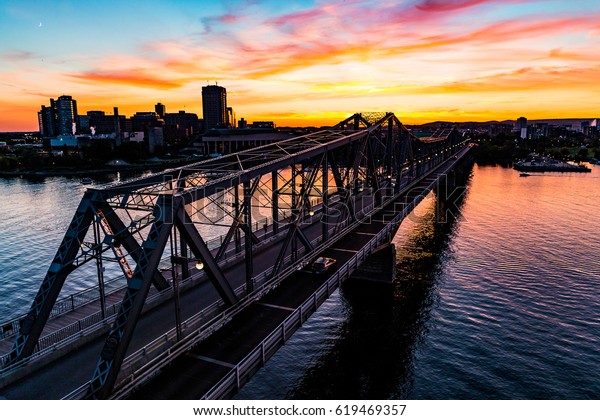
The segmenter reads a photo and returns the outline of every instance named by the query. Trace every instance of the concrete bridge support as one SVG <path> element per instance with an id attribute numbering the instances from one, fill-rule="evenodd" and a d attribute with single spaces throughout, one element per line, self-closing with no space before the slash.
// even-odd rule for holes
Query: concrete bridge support
<path id="1" fill-rule="evenodd" d="M 394 244 L 389 243 L 381 246 L 372 253 L 362 264 L 359 268 L 354 271 L 349 279 L 352 282 L 358 281 L 363 282 L 370 282 L 384 284 L 392 284 L 396 278 L 396 250 Z"/>

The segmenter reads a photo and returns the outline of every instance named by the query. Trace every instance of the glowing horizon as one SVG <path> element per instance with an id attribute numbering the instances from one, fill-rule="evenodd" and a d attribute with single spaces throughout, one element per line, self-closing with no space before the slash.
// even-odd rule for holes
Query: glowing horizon
<path id="1" fill-rule="evenodd" d="M 197 1 L 118 2 L 111 0 L 96 4 L 67 0 L 59 2 L 8 2 L 0 7 L 1 42 L 0 47 L 0 131 L 37 131 L 37 111 L 51 99 L 66 94 L 77 100 L 80 115 L 94 109 L 109 112 L 117 105 L 121 114 L 130 116 L 137 111 L 153 111 L 155 102 L 165 103 L 168 113 L 183 110 L 202 116 L 201 87 L 216 81 L 227 89 L 229 106 L 233 106 L 237 119 L 244 117 L 247 121 L 272 120 L 279 126 L 329 125 L 337 122 L 356 112 L 391 111 L 408 125 L 440 120 L 460 122 L 473 121 L 564 118 L 596 118 L 600 104 L 597 85 L 600 74 L 600 53 L 596 46 L 600 38 L 600 4 L 594 1 L 492 0 L 422 0 L 400 1 L 351 0 L 293 0 L 284 4 L 273 0 L 234 0 L 224 3 Z"/>

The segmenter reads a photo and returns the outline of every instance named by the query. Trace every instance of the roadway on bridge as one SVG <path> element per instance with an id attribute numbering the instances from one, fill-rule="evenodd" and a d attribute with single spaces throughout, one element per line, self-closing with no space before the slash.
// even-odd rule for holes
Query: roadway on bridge
<path id="1" fill-rule="evenodd" d="M 82 344 L 79 348 L 26 377 L 0 390 L 0 396 L 9 399 L 60 399 L 89 380 L 90 380 L 106 338 L 105 334 L 86 344 Z M 175 324 L 175 313 L 173 301 L 168 301 L 144 313 L 137 325 L 128 351 L 128 355 L 142 348 L 153 340 L 171 330 Z M 184 321 L 221 298 L 210 282 L 205 281 L 197 286 L 181 293 L 181 317 Z M 285 229 L 277 237 L 254 249 L 254 273 L 259 274 L 272 268 L 276 257 L 271 250 L 285 238 Z M 234 290 L 245 283 L 245 261 L 242 257 L 229 264 L 221 263 L 222 269 Z M 318 214 L 310 222 L 303 225 L 302 230 L 310 241 L 322 235 Z M 373 196 L 356 197 L 355 205 L 366 207 L 372 204 Z M 337 216 L 331 215 L 330 220 L 335 224 Z M 291 255 L 290 248 L 285 255 Z"/>
<path id="2" fill-rule="evenodd" d="M 295 310 L 326 282 L 329 276 L 317 275 L 306 269 L 301 269 L 292 274 L 277 288 L 233 318 L 234 319 L 207 339 L 163 369 L 161 373 L 135 392 L 130 398 L 135 399 L 182 399 L 189 400 L 202 398 L 226 375 L 252 351 Z M 374 214 L 370 222 L 362 224 L 320 254 L 336 259 L 340 267 L 348 261 L 381 230 L 385 227 L 386 221 L 390 220 L 409 204 L 412 209 L 424 196 L 427 187 L 456 162 L 450 161 L 434 173 L 421 180 L 418 184 Z M 244 384 L 249 378 L 244 378 Z M 223 395 L 228 398 L 233 395 Z"/>
<path id="3" fill-rule="evenodd" d="M 266 337 L 294 310 L 299 306 L 327 280 L 327 276 L 317 276 L 302 268 L 290 276 L 277 288 L 245 309 L 231 321 L 193 349 L 167 367 L 154 379 L 136 392 L 132 397 L 146 399 L 199 399 Z M 91 377 L 105 340 L 102 336 L 23 379 L 0 390 L 0 396 L 9 399 L 59 399 L 88 381 Z M 385 226 L 384 222 L 403 208 L 403 203 L 410 203 L 421 198 L 424 188 L 456 161 L 449 160 L 436 173 L 423 179 L 405 194 L 375 214 L 370 223 L 360 225 L 321 254 L 335 259 L 340 267 Z M 138 323 L 128 353 L 132 353 L 173 328 L 175 315 L 173 302 L 169 301 L 145 313 Z M 203 282 L 198 286 L 183 293 L 181 297 L 182 319 L 187 319 L 220 298 L 211 283 Z M 254 251 L 254 272 L 258 274 L 268 270 L 274 264 L 273 245 L 281 241 L 283 237 L 268 243 Z M 234 289 L 245 283 L 245 265 L 243 257 L 222 268 Z M 303 226 L 303 231 L 310 241 L 321 236 L 321 225 L 315 216 L 312 224 Z M 363 208 L 372 204 L 372 196 L 360 201 Z"/>

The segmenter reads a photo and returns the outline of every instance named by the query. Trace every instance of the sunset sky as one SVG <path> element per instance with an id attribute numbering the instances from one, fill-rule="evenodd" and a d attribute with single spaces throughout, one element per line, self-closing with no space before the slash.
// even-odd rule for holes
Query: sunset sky
<path id="1" fill-rule="evenodd" d="M 184 110 L 202 115 L 201 87 L 215 82 L 227 88 L 229 106 L 248 121 L 273 120 L 278 125 L 321 125 L 335 123 L 356 112 L 392 111 L 404 122 L 513 120 L 522 115 L 532 118 L 600 118 L 600 2 L 596 0 L 543 1 L 535 0 L 426 0 L 414 1 L 307 0 L 151 1 L 59 1 L 0 0 L 0 131 L 38 130 L 37 111 L 52 98 L 67 94 L 77 100 L 80 115 L 90 110 L 111 111 L 117 105 L 121 114 L 130 116 L 136 111 L 153 111 L 155 102 L 162 102 L 170 113 Z"/>

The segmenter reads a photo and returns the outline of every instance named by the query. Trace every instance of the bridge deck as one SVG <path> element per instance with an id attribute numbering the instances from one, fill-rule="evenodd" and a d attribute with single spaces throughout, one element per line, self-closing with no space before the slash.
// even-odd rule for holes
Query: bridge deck
<path id="1" fill-rule="evenodd" d="M 328 280 L 327 276 L 318 277 L 307 271 L 301 270 L 294 273 L 277 288 L 244 310 L 230 322 L 194 349 L 175 361 L 158 376 L 135 394 L 134 398 L 200 398 L 223 377 L 283 321 Z M 105 338 L 105 336 L 85 344 L 81 344 L 77 350 L 34 373 L 0 390 L 0 395 L 12 399 L 54 399 L 61 398 L 90 378 Z M 363 224 L 330 247 L 322 254 L 338 259 L 338 267 L 353 257 L 403 206 L 397 207 L 400 202 L 408 203 L 416 198 L 424 189 L 416 187 L 375 214 L 370 224 Z M 141 348 L 150 341 L 172 329 L 174 317 L 173 304 L 170 300 L 147 312 L 139 322 L 129 349 L 130 354 Z M 206 282 L 181 294 L 182 319 L 187 319 L 196 313 L 199 307 L 204 307 L 220 299 L 212 285 Z M 245 267 L 242 259 L 226 266 L 225 272 L 234 289 L 244 284 Z M 272 266 L 274 257 L 270 252 L 270 247 L 266 246 L 256 251 L 254 260 L 255 272 L 260 273 Z M 305 235 L 311 239 L 320 236 L 321 227 L 318 222 L 304 227 Z M 436 173 L 423 179 L 419 185 L 427 185 L 456 161 L 447 161 Z M 190 386 L 182 386 L 179 381 L 191 380 Z M 179 378 L 178 381 L 160 380 L 164 377 Z M 62 318 L 66 320 L 71 319 L 74 314 Z"/>
<path id="2" fill-rule="evenodd" d="M 282 323 L 334 275 L 318 276 L 307 270 L 302 269 L 297 271 L 285 280 L 280 286 L 240 313 L 230 322 L 207 339 L 162 370 L 158 375 L 130 396 L 133 399 L 201 399 L 229 374 L 276 329 L 281 327 Z M 448 161 L 433 173 L 424 178 L 405 194 L 390 203 L 373 215 L 371 223 L 362 224 L 324 251 L 321 255 L 338 260 L 338 267 L 343 265 L 359 252 L 375 235 L 385 227 L 383 220 L 390 220 L 407 206 L 414 208 L 422 199 L 429 186 L 456 164 L 456 161 Z M 218 398 L 228 398 L 234 394 L 239 385 L 220 394 L 216 394 Z M 236 378 L 241 386 L 249 380 L 249 374 L 242 378 Z M 288 331 L 289 337 L 294 332 Z"/>
<path id="3" fill-rule="evenodd" d="M 62 357 L 31 375 L 0 389 L 0 396 L 11 399 L 60 399 L 89 379 L 105 340 L 105 335 L 101 332 L 90 337 L 90 343 L 78 345 L 75 352 L 70 352 L 68 357 Z M 173 328 L 175 316 L 172 299 L 147 310 L 138 324 L 128 354 L 131 354 L 145 346 L 149 342 L 166 333 Z M 200 310 L 220 300 L 220 296 L 203 275 L 198 284 L 181 291 L 181 319 L 188 319 Z M 71 325 L 81 319 L 99 311 L 99 302 L 95 301 L 72 311 L 50 319 L 44 331 L 44 336 L 50 334 L 64 326 Z M 271 252 L 271 245 L 276 244 L 284 239 L 285 231 L 275 237 L 270 229 L 268 234 L 263 232 L 257 236 L 270 240 L 254 251 L 254 268 L 256 273 L 262 273 L 272 267 L 274 258 Z M 229 265 L 225 260 L 222 268 L 224 273 L 230 281 L 234 290 L 244 285 L 245 271 L 243 252 L 232 259 Z M 303 227 L 303 231 L 308 238 L 317 238 L 321 233 L 321 226 L 315 218 L 314 223 Z M 120 304 L 123 291 L 107 295 L 107 304 Z M 12 342 L 12 338 L 6 338 L 4 345 L 8 351 Z M 372 200 L 361 200 L 362 204 L 367 206 L 372 204 Z M 168 280 L 171 276 L 171 271 L 164 271 L 164 275 Z M 45 385 L 50 382 L 56 385 L 50 388 Z M 236 247 L 232 242 L 228 248 Z M 153 293 L 158 293 L 152 288 Z"/>

